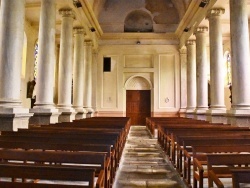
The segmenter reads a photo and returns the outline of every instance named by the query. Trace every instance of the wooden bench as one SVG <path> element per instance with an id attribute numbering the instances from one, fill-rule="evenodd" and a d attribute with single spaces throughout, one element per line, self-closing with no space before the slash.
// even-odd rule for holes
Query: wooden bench
<path id="1" fill-rule="evenodd" d="M 248 188 L 249 187 L 250 181 L 250 167 L 237 167 L 230 169 L 230 170 L 232 174 L 232 182 L 233 188 L 240 188 L 240 184 L 248 184 Z"/>
<path id="2" fill-rule="evenodd" d="M 177 161 L 177 169 L 181 174 L 183 171 L 183 161 L 185 162 L 184 165 L 184 178 L 185 176 L 185 172 L 189 171 L 190 169 L 190 161 L 188 164 L 187 160 L 188 156 L 192 155 L 192 153 L 191 146 L 196 145 L 202 146 L 205 145 L 205 146 L 210 145 L 214 146 L 217 145 L 224 145 L 235 144 L 233 145 L 242 144 L 250 144 L 250 135 L 247 136 L 249 137 L 242 137 L 241 135 L 237 135 L 237 133 L 230 133 L 226 134 L 224 131 L 224 134 L 211 133 L 210 135 L 198 136 L 177 138 L 177 151 L 176 155 Z"/>
<path id="3" fill-rule="evenodd" d="M 207 154 L 207 161 L 208 179 L 208 183 L 209 187 L 213 187 L 213 183 L 214 183 L 220 188 L 224 188 L 224 186 L 222 182 L 221 183 L 220 178 L 232 178 L 232 174 L 230 170 L 231 167 L 232 169 L 232 166 L 240 166 L 249 165 L 250 163 L 250 154 Z"/>
<path id="4" fill-rule="evenodd" d="M 75 144 L 73 145 L 81 144 L 81 143 L 86 145 L 87 144 L 109 144 L 109 146 L 114 145 L 117 143 L 112 139 L 108 139 L 108 138 L 104 140 L 100 139 L 99 140 L 93 139 L 94 140 L 90 139 L 84 140 L 81 138 L 77 138 L 67 139 L 59 137 L 54 138 L 52 137 L 36 137 L 35 135 L 33 136 L 2 136 L 4 135 L 0 136 L 0 143 L 3 142 L 10 142 L 14 141 L 18 143 L 20 142 L 25 143 L 32 143 L 37 144 L 43 142 L 41 143 L 45 143 L 48 145 L 53 145 L 51 144 L 57 145 L 57 144 L 61 145 L 68 144 Z M 117 156 L 119 155 L 115 155 L 115 157 L 112 162 L 111 160 L 112 177 L 111 182 L 114 177 L 115 172 L 118 166 L 118 161 Z M 61 149 L 59 148 L 58 148 L 59 150 Z"/>
<path id="5" fill-rule="evenodd" d="M 49 165 L 50 164 L 58 165 L 59 164 L 63 165 L 86 166 L 86 164 L 88 168 L 93 168 L 96 170 L 95 172 L 97 176 L 101 173 L 105 176 L 101 179 L 104 179 L 103 185 L 104 185 L 104 183 L 106 188 L 110 187 L 110 158 L 106 156 L 106 152 L 77 152 L 55 151 L 36 151 L 32 150 L 8 149 L 1 149 L 0 152 L 0 160 L 3 162 L 8 162 L 15 163 L 19 162 L 26 163 L 31 163 L 36 164 L 36 163 Z"/>
<path id="6" fill-rule="evenodd" d="M 100 188 L 104 188 L 101 184 L 103 176 L 101 172 L 95 186 L 94 182 L 95 174 L 95 169 L 76 166 L 56 166 L 42 165 L 20 164 L 8 164 L 0 163 L 0 177 L 7 178 L 11 178 L 15 180 L 18 178 L 24 179 L 39 180 L 43 180 L 60 181 L 55 184 L 49 184 L 44 182 L 40 183 L 36 183 L 36 181 L 30 181 L 29 183 L 23 182 L 8 182 L 0 181 L 0 187 L 23 188 L 63 188 L 77 187 Z M 65 181 L 70 182 L 74 181 L 76 184 L 77 180 L 79 182 L 77 185 L 71 184 L 65 185 Z M 82 183 L 87 181 L 88 185 L 82 184 Z M 81 183 L 82 185 L 78 184 Z"/>
<path id="7" fill-rule="evenodd" d="M 224 144 L 216 145 L 196 145 L 192 146 L 193 154 L 193 187 L 197 188 L 197 182 L 199 182 L 199 187 L 202 188 L 203 186 L 203 180 L 204 178 L 208 178 L 208 174 L 206 170 L 205 172 L 204 165 L 207 165 L 207 159 L 206 155 L 208 154 L 215 153 L 231 153 L 250 152 L 250 142 L 249 144 L 239 143 L 228 143 L 228 145 Z M 191 158 L 191 156 L 189 156 L 187 160 L 189 161 L 189 165 L 190 164 Z"/>

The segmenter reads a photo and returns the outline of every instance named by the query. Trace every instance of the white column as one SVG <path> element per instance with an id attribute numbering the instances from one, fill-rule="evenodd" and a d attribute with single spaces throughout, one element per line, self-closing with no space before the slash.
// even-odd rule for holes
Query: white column
<path id="1" fill-rule="evenodd" d="M 28 124 L 29 118 L 33 115 L 29 113 L 29 109 L 22 108 L 20 97 L 21 81 L 21 73 L 22 57 L 24 37 L 25 5 L 25 0 L 1 0 L 0 17 L 0 123 L 0 130 L 4 130 L 15 131 L 19 128 L 28 128 Z"/>
<path id="2" fill-rule="evenodd" d="M 232 99 L 233 103 L 231 109 L 233 113 L 240 114 L 249 114 L 250 106 L 250 85 L 249 78 L 250 74 L 249 43 L 248 19 L 247 0 L 230 0 L 230 15 L 231 45 L 231 49 L 232 53 L 231 57 L 232 63 Z"/>
<path id="3" fill-rule="evenodd" d="M 187 50 L 187 107 L 186 112 L 189 113 L 193 113 L 196 107 L 196 98 L 197 94 L 196 89 L 196 57 L 195 40 L 188 40 L 186 44 Z"/>
<path id="4" fill-rule="evenodd" d="M 206 41 L 206 37 L 208 29 L 207 27 L 198 27 L 195 33 L 196 39 L 196 61 L 197 73 L 196 71 L 197 79 L 197 102 L 196 113 L 199 114 L 205 113 L 208 108 L 208 91 L 207 66 L 207 56 Z"/>
<path id="5" fill-rule="evenodd" d="M 14 106 L 21 107 L 20 95 L 21 77 L 22 54 L 23 50 L 24 30 L 25 5 L 25 0 L 15 1 L 17 0 L 2 0 L 1 6 L 0 25 L 0 86 L 0 106 L 13 108 Z"/>
<path id="6" fill-rule="evenodd" d="M 220 16 L 226 11 L 223 9 L 211 9 L 208 14 L 209 24 L 209 29 L 210 51 L 210 94 L 211 100 L 210 111 L 208 112 L 215 113 L 224 113 L 226 109 L 224 99 L 224 76 L 223 71 L 224 73 L 223 52 L 223 43 L 222 32 Z"/>
<path id="7" fill-rule="evenodd" d="M 55 62 L 55 27 L 56 13 L 56 9 L 55 0 L 41 0 L 41 11 L 39 27 L 38 48 L 38 70 L 36 88 L 36 99 L 35 108 L 49 109 L 54 108 L 53 97 L 54 70 Z"/>
<path id="8" fill-rule="evenodd" d="M 71 115 L 74 111 L 71 104 L 71 100 L 72 94 L 71 96 L 72 80 L 72 60 L 73 38 L 73 28 L 74 12 L 70 9 L 63 9 L 59 10 L 59 12 L 62 17 L 61 35 L 60 44 L 59 65 L 59 75 L 58 96 L 58 105 L 57 105 L 60 112 L 62 112 L 62 113 L 59 117 L 59 121 L 62 122 L 67 121 L 71 121 L 75 118 Z"/>
<path id="9" fill-rule="evenodd" d="M 74 37 L 75 35 L 74 42 L 74 61 L 73 74 L 74 78 L 73 79 L 73 107 L 76 111 L 77 112 L 76 117 L 76 119 L 81 119 L 86 117 L 86 111 L 83 107 L 83 94 L 84 88 L 83 88 L 85 71 L 84 66 L 84 29 L 81 27 L 77 28 L 74 28 Z"/>
<path id="10" fill-rule="evenodd" d="M 181 84 L 180 82 L 181 90 L 180 88 L 181 93 L 180 104 L 180 106 L 181 104 L 179 113 L 180 115 L 185 112 L 186 112 L 187 102 L 187 52 L 186 48 L 183 48 L 179 50 L 180 52 L 180 70 Z"/>
<path id="11" fill-rule="evenodd" d="M 55 54 L 55 35 L 56 27 L 55 29 L 56 19 L 56 7 L 55 0 L 41 0 L 41 8 L 39 28 L 38 45 L 38 70 L 36 88 L 36 100 L 35 107 L 29 111 L 34 112 L 34 117 L 31 118 L 30 123 L 35 124 L 41 124 L 58 123 L 58 115 L 59 115 L 58 111 L 55 107 L 53 101 L 53 93 L 54 75 L 54 71 L 56 59 Z"/>
<path id="12" fill-rule="evenodd" d="M 84 107 L 88 112 L 88 114 L 93 115 L 94 110 L 92 108 L 92 42 L 90 41 L 86 41 L 84 45 L 84 64 L 85 68 L 84 85 L 83 105 Z"/>

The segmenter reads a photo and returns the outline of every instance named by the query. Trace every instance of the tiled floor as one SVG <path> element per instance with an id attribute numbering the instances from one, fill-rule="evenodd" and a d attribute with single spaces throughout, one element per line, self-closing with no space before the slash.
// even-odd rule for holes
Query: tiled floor
<path id="1" fill-rule="evenodd" d="M 179 176 L 179 175 L 168 160 L 157 142 L 157 140 L 151 137 L 145 126 L 132 126 L 130 130 L 122 157 L 113 187 L 114 188 L 132 188 L 136 187 L 151 188 L 184 188 L 186 187 Z"/>

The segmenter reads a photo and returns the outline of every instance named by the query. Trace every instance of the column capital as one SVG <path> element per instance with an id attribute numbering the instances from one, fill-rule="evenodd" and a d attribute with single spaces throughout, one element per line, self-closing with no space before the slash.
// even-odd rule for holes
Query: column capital
<path id="1" fill-rule="evenodd" d="M 59 10 L 59 14 L 63 17 L 70 17 L 75 18 L 75 13 L 72 9 L 68 8 L 69 9 L 61 9 Z"/>
<path id="2" fill-rule="evenodd" d="M 74 34 L 82 34 L 86 35 L 85 29 L 82 27 L 74 27 L 73 30 L 74 30 Z"/>
<path id="3" fill-rule="evenodd" d="M 197 27 L 195 33 L 195 34 L 202 33 L 206 33 L 208 31 L 208 27 Z"/>
<path id="4" fill-rule="evenodd" d="M 210 9 L 208 12 L 206 17 L 207 19 L 213 16 L 219 16 L 225 13 L 225 9 L 221 8 L 212 8 L 214 9 Z"/>
<path id="5" fill-rule="evenodd" d="M 187 53 L 187 49 L 186 48 L 182 48 L 180 49 L 179 50 L 180 54 L 186 54 Z"/>
<path id="6" fill-rule="evenodd" d="M 90 40 L 86 40 L 85 42 L 84 40 L 84 45 L 89 46 L 93 46 L 93 42 Z"/>
<path id="7" fill-rule="evenodd" d="M 186 42 L 186 46 L 189 45 L 195 45 L 196 41 L 194 40 L 187 40 Z"/>

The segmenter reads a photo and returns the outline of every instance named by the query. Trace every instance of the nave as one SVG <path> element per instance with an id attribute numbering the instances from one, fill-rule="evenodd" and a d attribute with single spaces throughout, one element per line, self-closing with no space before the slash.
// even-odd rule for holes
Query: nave
<path id="1" fill-rule="evenodd" d="M 161 188 L 186 188 L 179 175 L 170 162 L 158 143 L 156 138 L 153 138 L 149 131 L 147 130 L 146 126 L 131 126 L 123 152 L 123 153 L 115 181 L 114 188 L 133 188 L 137 187 L 154 188 L 156 187 Z"/>

